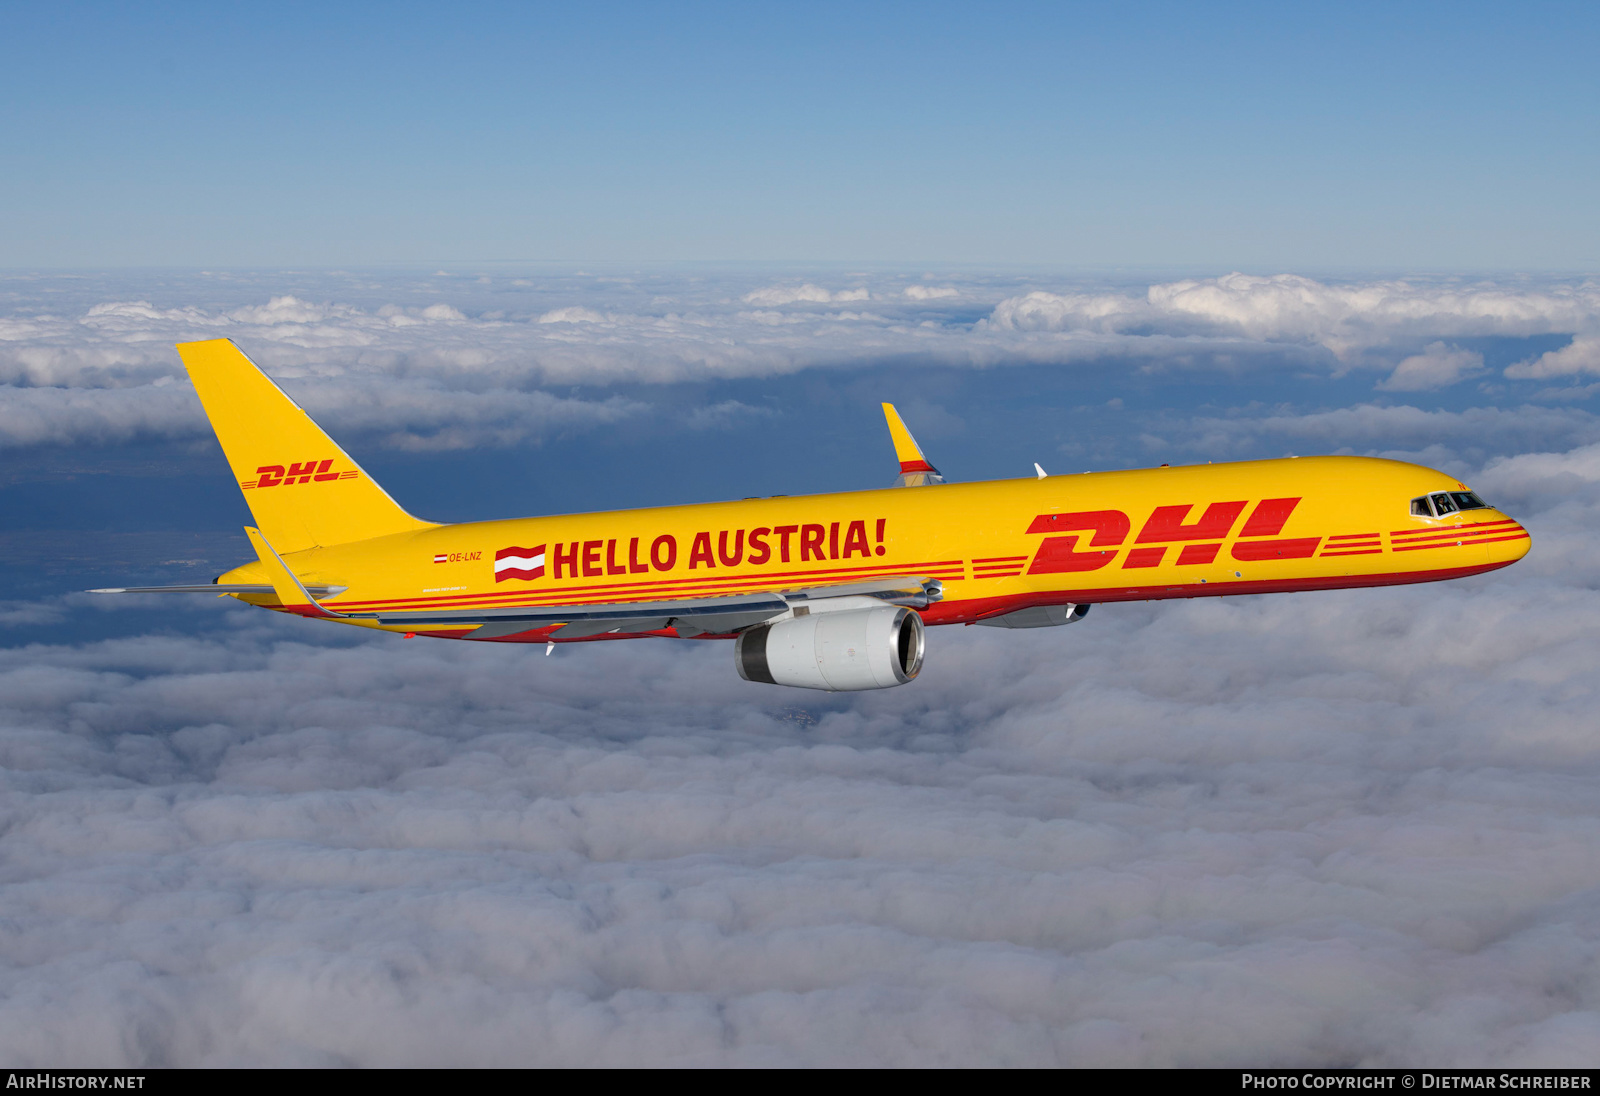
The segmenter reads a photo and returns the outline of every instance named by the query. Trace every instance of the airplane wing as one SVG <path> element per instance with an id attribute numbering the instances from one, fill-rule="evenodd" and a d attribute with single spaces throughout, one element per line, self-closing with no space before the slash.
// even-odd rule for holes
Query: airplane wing
<path id="1" fill-rule="evenodd" d="M 681 637 L 731 634 L 782 615 L 811 601 L 843 597 L 868 597 L 886 603 L 924 608 L 942 595 L 940 580 L 917 576 L 764 591 L 709 598 L 648 601 L 605 604 L 549 605 L 428 611 L 381 612 L 348 614 L 352 619 L 371 619 L 382 624 L 398 624 L 418 628 L 478 625 L 467 637 L 475 639 L 503 638 L 559 624 L 551 639 L 570 639 L 616 632 L 647 632 L 673 627 Z"/>

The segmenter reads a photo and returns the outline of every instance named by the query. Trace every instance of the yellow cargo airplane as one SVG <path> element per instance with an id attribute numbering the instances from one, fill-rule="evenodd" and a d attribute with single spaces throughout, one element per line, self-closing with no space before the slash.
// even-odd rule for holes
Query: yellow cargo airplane
<path id="1" fill-rule="evenodd" d="M 204 586 L 124 589 L 97 592 L 215 591 L 269 609 L 413 636 L 548 644 L 646 637 L 734 639 L 734 667 L 748 681 L 830 690 L 891 688 L 916 678 L 923 664 L 925 624 L 1034 628 L 1076 623 L 1094 603 L 1392 585 L 1457 578 L 1508 566 L 1530 550 L 1529 532 L 1446 474 L 1404 462 L 1360 457 L 1310 457 L 1055 476 L 964 484 L 945 484 L 890 404 L 883 404 L 902 473 L 891 489 L 449 525 L 426 522 L 408 514 L 228 339 L 177 346 L 258 527 L 245 529 L 258 557 Z"/>

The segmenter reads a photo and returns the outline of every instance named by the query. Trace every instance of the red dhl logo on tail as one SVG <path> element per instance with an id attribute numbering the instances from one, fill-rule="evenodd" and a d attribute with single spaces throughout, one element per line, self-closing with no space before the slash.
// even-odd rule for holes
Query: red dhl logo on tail
<path id="1" fill-rule="evenodd" d="M 359 474 L 356 470 L 332 471 L 333 457 L 319 461 L 314 460 L 284 465 L 259 466 L 256 470 L 259 478 L 240 482 L 244 490 L 318 482 L 328 482 L 356 478 Z"/>
<path id="2" fill-rule="evenodd" d="M 1177 552 L 1176 565 L 1212 564 L 1248 504 L 1248 500 L 1210 503 L 1196 521 L 1188 520 L 1195 503 L 1157 507 L 1141 529 L 1123 561 L 1123 569 L 1159 567 L 1175 542 L 1188 542 Z M 1025 532 L 1032 534 L 1073 533 L 1065 536 L 1047 536 L 1035 555 L 1027 573 L 1042 574 L 1099 570 L 1113 562 L 1133 528 L 1128 514 L 1113 510 L 1038 515 Z M 1301 498 L 1264 499 L 1255 505 L 1238 536 L 1243 537 L 1231 547 L 1232 558 L 1241 561 L 1308 558 L 1314 554 L 1322 538 L 1277 538 Z M 1079 541 L 1086 541 L 1086 550 L 1080 550 Z"/>

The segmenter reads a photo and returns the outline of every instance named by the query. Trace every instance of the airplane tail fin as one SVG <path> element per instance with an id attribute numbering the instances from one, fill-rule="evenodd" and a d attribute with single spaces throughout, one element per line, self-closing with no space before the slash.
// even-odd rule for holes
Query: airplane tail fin
<path id="1" fill-rule="evenodd" d="M 227 338 L 176 345 L 257 525 L 283 553 L 433 527 L 407 513 L 319 427 L 319 426 Z"/>

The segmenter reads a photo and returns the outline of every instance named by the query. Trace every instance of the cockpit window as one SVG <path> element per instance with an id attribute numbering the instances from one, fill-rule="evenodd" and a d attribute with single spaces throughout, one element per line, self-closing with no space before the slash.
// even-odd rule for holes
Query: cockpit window
<path id="1" fill-rule="evenodd" d="M 1412 499 L 1410 503 L 1411 515 L 1421 517 L 1440 517 L 1459 511 L 1488 508 L 1487 504 L 1472 491 L 1462 492 L 1440 492 L 1427 496 Z"/>

